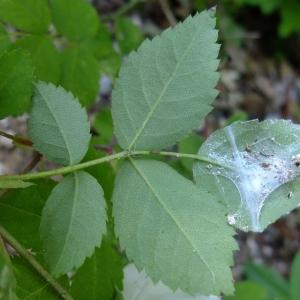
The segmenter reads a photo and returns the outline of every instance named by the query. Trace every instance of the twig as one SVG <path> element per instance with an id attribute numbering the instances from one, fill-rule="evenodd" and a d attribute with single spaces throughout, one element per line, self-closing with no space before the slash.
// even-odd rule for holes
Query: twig
<path id="1" fill-rule="evenodd" d="M 212 160 L 206 157 L 201 156 L 197 154 L 191 154 L 174 152 L 158 151 L 157 152 L 153 151 L 142 150 L 134 151 L 130 150 L 126 150 L 121 152 L 104 157 L 73 165 L 55 169 L 47 171 L 27 174 L 9 175 L 4 175 L 0 176 L 0 180 L 32 180 L 40 178 L 49 177 L 58 175 L 62 175 L 70 173 L 90 167 L 114 160 L 131 157 L 138 156 L 146 156 L 154 154 L 164 156 L 171 156 L 179 158 L 188 158 L 200 161 L 221 167 L 228 169 L 232 168 L 217 161 Z"/>
<path id="2" fill-rule="evenodd" d="M 131 0 L 129 3 L 125 4 L 118 10 L 114 13 L 103 17 L 104 20 L 114 20 L 121 16 L 125 14 L 132 9 L 137 5 L 145 1 L 146 0 Z"/>
<path id="3" fill-rule="evenodd" d="M 170 25 L 175 26 L 177 23 L 177 21 L 170 7 L 168 0 L 159 0 L 159 1 L 161 8 L 165 15 L 167 19 L 170 24 Z"/>
<path id="4" fill-rule="evenodd" d="M 30 140 L 20 136 L 16 135 L 12 135 L 2 131 L 0 131 L 0 136 L 2 136 L 13 141 L 14 143 L 23 145 L 24 146 L 32 147 L 32 142 Z"/>
<path id="5" fill-rule="evenodd" d="M 74 300 L 72 296 L 50 275 L 44 268 L 43 266 L 39 264 L 35 258 L 20 244 L 14 237 L 1 226 L 0 227 L 0 234 L 18 253 L 29 262 L 34 269 L 40 274 L 63 299 L 70 300 Z"/>
<path id="6" fill-rule="evenodd" d="M 41 153 L 35 152 L 33 156 L 33 158 L 27 166 L 23 169 L 22 174 L 28 173 L 28 172 L 32 171 L 35 167 L 40 161 L 42 157 Z M 5 189 L 0 191 L 0 198 L 4 196 L 4 195 L 10 191 L 10 189 Z"/>
<path id="7" fill-rule="evenodd" d="M 33 170 L 40 161 L 42 157 L 42 155 L 40 153 L 36 152 L 34 152 L 32 160 L 29 163 L 24 169 L 22 173 L 24 173 L 24 174 L 29 172 Z"/>

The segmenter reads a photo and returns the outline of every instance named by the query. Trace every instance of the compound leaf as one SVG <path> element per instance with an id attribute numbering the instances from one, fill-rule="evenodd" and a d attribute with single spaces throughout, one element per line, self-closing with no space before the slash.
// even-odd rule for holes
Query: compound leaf
<path id="1" fill-rule="evenodd" d="M 99 24 L 97 13 L 93 7 L 84 0 L 50 0 L 52 12 L 53 20 L 54 24 L 59 32 L 71 40 L 76 41 L 93 38 L 98 30 Z"/>
<path id="2" fill-rule="evenodd" d="M 33 64 L 35 68 L 35 74 L 38 80 L 40 80 L 48 82 L 57 83 L 60 77 L 60 56 L 52 41 L 51 37 L 44 35 L 31 35 L 18 40 L 15 45 L 16 48 L 19 48 L 30 53 L 32 58 Z"/>
<path id="3" fill-rule="evenodd" d="M 198 186 L 207 189 L 212 193 L 219 194 L 219 198 L 224 204 L 228 212 L 228 219 L 229 223 L 243 230 L 261 231 L 284 214 L 289 212 L 300 204 L 298 195 L 300 195 L 299 174 L 296 157 L 300 150 L 300 126 L 284 120 L 268 120 L 261 122 L 255 121 L 238 122 L 217 131 L 209 137 L 199 150 L 199 155 L 204 156 L 221 164 L 225 167 L 214 166 L 208 163 L 196 162 L 194 168 L 194 177 Z"/>
<path id="4" fill-rule="evenodd" d="M 216 44 L 217 36 L 217 30 L 215 30 L 215 19 L 205 10 L 200 14 L 188 18 L 173 29 L 168 29 L 151 41 L 147 40 L 138 48 L 137 52 L 131 53 L 121 68 L 120 75 L 113 93 L 112 111 L 116 136 L 120 145 L 124 148 L 147 149 L 159 149 L 173 144 L 184 137 L 200 124 L 205 115 L 212 109 L 211 104 L 218 92 L 214 89 L 218 79 L 216 70 L 218 63 L 217 57 L 220 45 Z"/>
<path id="5" fill-rule="evenodd" d="M 61 85 L 66 89 L 71 91 L 78 98 L 82 105 L 86 106 L 91 103 L 95 102 L 100 87 L 99 84 L 100 74 L 99 65 L 97 61 L 93 56 L 91 52 L 84 48 L 75 46 L 69 48 L 64 51 L 62 58 L 62 74 Z"/>
<path id="6" fill-rule="evenodd" d="M 101 248 L 96 248 L 92 257 L 87 259 L 83 266 L 78 269 L 72 281 L 71 291 L 76 299 L 81 300 L 89 299 L 90 300 L 99 300 L 97 299 L 109 300 L 113 299 L 116 286 L 118 290 L 122 290 L 122 282 L 123 274 L 121 258 L 120 256 L 111 244 L 109 238 L 104 238 Z"/>
<path id="7" fill-rule="evenodd" d="M 28 53 L 26 53 L 20 50 L 11 50 L 11 51 L 4 53 L 0 58 L 0 119 L 9 116 L 16 116 L 21 114 L 25 112 L 29 107 L 31 99 L 32 92 L 33 68 L 31 59 Z"/>
<path id="8" fill-rule="evenodd" d="M 67 165 L 77 164 L 84 156 L 87 150 L 90 139 L 90 127 L 86 112 L 80 105 L 71 93 L 67 92 L 61 87 L 57 87 L 52 84 L 48 84 L 41 82 L 36 85 L 36 89 L 32 109 L 29 120 L 29 135 L 33 142 L 35 149 L 41 153 L 51 161 Z"/>
<path id="9" fill-rule="evenodd" d="M 96 246 L 100 246 L 102 237 L 106 230 L 106 217 L 105 202 L 102 189 L 94 177 L 85 172 L 78 172 L 65 177 L 53 190 L 49 197 L 43 210 L 40 230 L 45 249 L 45 259 L 48 263 L 51 271 L 53 275 L 58 276 L 66 273 L 81 265 L 84 261 L 86 257 L 91 256 Z"/>
<path id="10" fill-rule="evenodd" d="M 173 289 L 179 288 L 191 294 L 201 293 L 206 295 L 223 293 L 227 294 L 233 291 L 230 267 L 232 263 L 232 252 L 237 246 L 232 236 L 234 232 L 226 222 L 225 214 L 220 205 L 207 193 L 200 190 L 190 181 L 186 179 L 163 162 L 148 160 L 130 160 L 130 162 L 125 162 L 118 174 L 113 197 L 113 212 L 115 219 L 115 228 L 120 240 L 121 247 L 125 249 L 129 259 L 133 260 L 139 269 L 145 268 L 146 273 L 156 282 L 160 280 Z"/>
<path id="11" fill-rule="evenodd" d="M 51 19 L 50 12 L 48 5 L 47 0 L 0 0 L 0 20 L 4 22 L 8 22 L 16 28 L 26 32 L 35 33 L 40 33 L 47 32 L 50 24 Z"/>

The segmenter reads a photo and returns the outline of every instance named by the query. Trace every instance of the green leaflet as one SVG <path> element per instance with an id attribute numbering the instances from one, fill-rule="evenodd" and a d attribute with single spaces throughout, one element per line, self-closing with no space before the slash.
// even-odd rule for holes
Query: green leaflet
<path id="1" fill-rule="evenodd" d="M 57 300 L 61 298 L 55 290 L 33 269 L 31 265 L 30 265 L 25 261 L 18 257 L 14 257 L 12 261 L 17 280 L 17 285 L 16 292 L 18 299 L 34 300 L 40 299 L 45 300 Z M 59 284 L 65 288 L 68 288 L 69 284 L 67 276 L 58 279 Z"/>
<path id="2" fill-rule="evenodd" d="M 87 259 L 83 266 L 78 269 L 72 281 L 71 292 L 77 300 L 87 300 L 85 299 L 94 300 L 112 300 L 115 292 L 115 288 L 122 291 L 122 283 L 123 273 L 121 260 L 120 256 L 111 244 L 109 238 L 104 238 L 101 248 L 96 248 L 92 257 Z"/>
<path id="3" fill-rule="evenodd" d="M 265 289 L 256 283 L 254 282 L 249 281 L 246 281 L 242 282 L 238 282 L 235 286 L 236 290 L 234 296 L 229 296 L 224 299 L 226 300 L 270 300 L 267 294 Z"/>
<path id="4" fill-rule="evenodd" d="M 94 38 L 81 42 L 81 46 L 87 50 L 92 53 L 99 63 L 100 73 L 108 75 L 116 76 L 119 70 L 121 62 L 121 57 L 119 53 L 117 53 L 113 46 L 113 43 L 110 32 L 104 24 L 100 23 L 100 26 Z"/>
<path id="5" fill-rule="evenodd" d="M 134 24 L 131 19 L 124 17 L 119 17 L 116 22 L 115 25 L 116 37 L 119 43 L 120 48 L 123 53 L 128 53 L 131 51 L 136 49 L 141 43 L 143 39 L 143 35 L 139 27 Z"/>
<path id="6" fill-rule="evenodd" d="M 48 181 L 38 180 L 37 184 L 26 189 L 14 190 L 4 195 L 0 200 L 0 224 L 8 230 L 25 248 L 30 250 L 39 261 L 42 262 L 42 244 L 39 237 L 40 216 L 43 207 L 54 185 L 53 181 Z M 34 300 L 39 299 L 58 299 L 58 296 L 31 266 L 21 257 L 14 256 L 12 260 L 13 268 L 17 282 L 16 287 L 16 293 L 19 299 L 30 299 Z"/>
<path id="7" fill-rule="evenodd" d="M 97 96 L 100 88 L 99 84 L 100 76 L 99 65 L 97 61 L 93 56 L 91 52 L 86 49 L 82 47 L 75 46 L 69 48 L 65 50 L 62 56 L 62 72 L 61 85 L 66 89 L 71 91 L 79 100 L 82 105 L 86 106 L 95 102 Z"/>
<path id="8" fill-rule="evenodd" d="M 271 297 L 282 300 L 290 299 L 290 294 L 289 285 L 285 279 L 278 273 L 266 267 L 252 264 L 248 264 L 246 267 L 246 272 L 247 276 L 250 280 L 255 282 L 266 289 Z"/>
<path id="9" fill-rule="evenodd" d="M 293 261 L 292 267 L 291 269 L 290 284 L 290 288 L 291 300 L 298 300 L 300 296 L 300 287 L 299 283 L 300 275 L 300 252 L 298 252 Z"/>
<path id="10" fill-rule="evenodd" d="M 40 180 L 34 185 L 25 189 L 12 190 L 0 198 L 0 224 L 10 232 L 22 245 L 28 249 L 32 249 L 33 252 L 39 255 L 42 249 L 42 245 L 39 236 L 40 215 L 43 207 L 54 185 L 54 184 L 51 180 L 45 181 Z"/>
<path id="11" fill-rule="evenodd" d="M 235 2 L 239 5 L 247 5 L 260 6 L 260 8 L 264 14 L 269 14 L 273 12 L 275 10 L 279 8 L 281 1 L 282 0 L 270 0 L 266 1 L 256 0 L 235 0 Z M 284 3 L 287 4 L 288 2 Z"/>
<path id="12" fill-rule="evenodd" d="M 35 74 L 38 80 L 40 80 L 48 82 L 57 83 L 60 77 L 60 56 L 57 50 L 54 45 L 52 40 L 49 36 L 43 35 L 31 35 L 18 40 L 14 46 L 30 53 L 32 58 L 33 64 L 35 68 Z"/>
<path id="13" fill-rule="evenodd" d="M 18 189 L 19 188 L 26 188 L 32 185 L 34 185 L 34 183 L 22 181 L 22 180 L 6 180 L 1 179 L 1 175 L 0 177 L 0 188 L 10 188 L 8 189 L 14 188 Z"/>
<path id="14" fill-rule="evenodd" d="M 8 255 L 6 251 L 5 246 L 1 237 L 0 235 L 0 299 L 3 300 L 15 300 L 17 299 L 15 293 L 16 284 L 16 280 L 13 272 L 12 267 L 9 256 Z"/>
<path id="15" fill-rule="evenodd" d="M 146 273 L 156 282 L 160 280 L 174 290 L 178 288 L 189 293 L 216 294 L 224 293 L 229 294 L 233 292 L 230 266 L 233 262 L 232 257 L 232 251 L 238 248 L 232 236 L 234 232 L 226 223 L 226 219 L 221 207 L 209 194 L 200 190 L 190 181 L 181 176 L 169 166 L 161 162 L 149 160 L 131 160 L 124 163 L 117 176 L 113 199 L 113 212 L 115 219 L 115 228 L 122 248 L 125 248 L 128 258 L 133 260 L 139 269 L 145 268 Z"/>
<path id="16" fill-rule="evenodd" d="M 94 37 L 97 31 L 99 26 L 99 22 L 97 14 L 94 8 L 84 0 L 50 0 L 54 25 L 60 33 L 68 38 L 73 41 L 79 41 L 92 38 Z"/>
<path id="17" fill-rule="evenodd" d="M 3 53 L 9 49 L 11 44 L 7 33 L 3 25 L 1 23 L 0 26 L 0 57 L 1 57 Z"/>
<path id="18" fill-rule="evenodd" d="M 49 197 L 43 210 L 40 230 L 41 236 L 45 249 L 45 259 L 48 263 L 52 274 L 56 276 L 69 272 L 78 267 L 84 262 L 85 258 L 91 256 L 96 246 L 100 246 L 103 234 L 106 232 L 106 217 L 105 202 L 102 189 L 94 177 L 85 172 L 77 172 L 66 177 L 55 187 Z"/>
<path id="19" fill-rule="evenodd" d="M 282 37 L 286 37 L 290 35 L 294 32 L 298 32 L 300 31 L 299 18 L 299 13 L 300 5 L 298 1 L 288 1 L 290 2 L 286 2 L 280 7 L 281 19 L 281 23 L 279 27 L 279 33 Z"/>
<path id="20" fill-rule="evenodd" d="M 300 150 L 300 126 L 284 120 L 268 120 L 261 122 L 255 120 L 247 122 L 238 122 L 217 131 L 209 137 L 199 150 L 199 154 L 223 164 L 224 168 L 210 165 L 206 163 L 196 162 L 194 166 L 194 177 L 199 187 L 219 196 L 219 200 L 223 203 L 227 210 L 229 223 L 243 230 L 262 231 L 271 223 L 275 221 L 281 216 L 289 212 L 300 204 L 299 197 L 300 193 L 298 176 L 300 170 L 296 165 L 296 157 Z"/>
<path id="21" fill-rule="evenodd" d="M 147 39 L 136 52 L 131 53 L 121 68 L 120 75 L 113 93 L 112 111 L 115 133 L 119 143 L 123 148 L 148 150 L 159 149 L 173 144 L 187 135 L 200 124 L 205 115 L 212 109 L 211 104 L 218 92 L 214 89 L 219 76 L 216 70 L 218 63 L 217 57 L 220 46 L 216 43 L 217 33 L 215 29 L 215 20 L 212 16 L 206 11 L 188 18 L 184 22 L 179 24 L 173 29 L 168 29 L 151 41 Z"/>
<path id="22" fill-rule="evenodd" d="M 61 299 L 59 295 L 53 289 L 28 263 L 20 257 L 15 256 L 12 260 L 14 270 L 17 281 L 16 294 L 20 300 L 24 299 L 29 300 L 40 300 L 38 299 L 47 300 L 56 300 Z M 64 286 L 68 286 L 66 277 L 58 280 L 60 284 L 63 284 Z"/>
<path id="23" fill-rule="evenodd" d="M 26 53 L 20 50 L 13 50 L 3 54 L 0 58 L 0 119 L 9 116 L 15 116 L 19 115 L 23 113 L 29 108 L 32 92 L 33 69 L 32 62 L 30 56 Z"/>
<path id="24" fill-rule="evenodd" d="M 44 155 L 51 161 L 66 165 L 70 165 L 78 163 L 83 157 L 87 151 L 90 138 L 90 127 L 86 112 L 75 99 L 71 93 L 67 92 L 61 87 L 57 87 L 52 84 L 48 84 L 41 82 L 36 85 L 36 89 L 32 109 L 29 120 L 29 135 L 33 142 L 35 149 Z"/>
<path id="25" fill-rule="evenodd" d="M 9 23 L 18 29 L 22 30 L 26 32 L 35 33 L 40 33 L 47 32 L 51 21 L 50 12 L 48 5 L 47 0 L 0 0 L 0 20 Z"/>

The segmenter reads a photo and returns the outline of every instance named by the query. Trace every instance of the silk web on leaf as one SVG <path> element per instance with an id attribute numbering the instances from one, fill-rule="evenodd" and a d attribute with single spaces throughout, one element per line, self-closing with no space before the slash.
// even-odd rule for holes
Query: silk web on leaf
<path id="1" fill-rule="evenodd" d="M 220 200 L 225 206 L 228 212 L 228 222 L 232 225 L 243 230 L 261 231 L 269 224 L 285 213 L 296 207 L 300 204 L 300 198 L 294 199 L 294 193 L 298 191 L 295 179 L 300 175 L 300 126 L 284 120 L 269 120 L 262 122 L 255 121 L 237 122 L 212 134 L 199 150 L 199 155 L 208 157 L 213 160 L 223 163 L 224 167 L 214 166 L 206 163 L 196 162 L 194 166 L 194 176 L 197 184 L 207 189 L 212 193 L 218 193 Z M 276 208 L 281 201 L 286 201 L 286 206 L 280 214 Z M 284 188 L 285 194 L 278 189 Z"/>

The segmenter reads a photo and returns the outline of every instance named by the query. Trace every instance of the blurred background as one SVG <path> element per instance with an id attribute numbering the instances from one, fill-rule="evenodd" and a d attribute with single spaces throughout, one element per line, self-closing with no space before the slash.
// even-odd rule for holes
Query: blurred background
<path id="1" fill-rule="evenodd" d="M 170 26 L 174 26 L 188 16 L 204 9 L 216 10 L 218 27 L 220 31 L 219 41 L 222 45 L 220 53 L 220 68 L 221 76 L 218 86 L 220 93 L 214 104 L 214 109 L 193 135 L 176 145 L 173 149 L 195 154 L 202 142 L 215 130 L 238 120 L 277 118 L 292 119 L 297 124 L 300 120 L 300 0 L 232 0 L 216 1 L 194 0 L 133 0 L 129 1 L 115 0 L 94 0 L 90 2 L 98 13 L 101 23 L 98 39 L 94 43 L 95 55 L 100 71 L 96 84 L 95 100 L 89 101 L 88 109 L 90 118 L 93 124 L 94 147 L 104 155 L 116 151 L 116 142 L 112 133 L 112 123 L 109 109 L 112 89 L 122 61 L 130 51 L 135 50 L 145 38 L 151 38 Z M 237 237 L 241 249 L 235 256 L 236 265 L 233 270 L 235 279 L 242 282 L 238 287 L 237 296 L 228 299 L 252 300 L 269 299 L 293 300 L 300 299 L 300 289 L 297 298 L 290 298 L 289 286 L 293 280 L 300 286 L 300 277 L 295 277 L 300 271 L 299 263 L 295 258 L 300 246 L 300 212 L 296 210 L 269 227 L 262 234 L 244 233 L 238 232 Z M 39 166 L 31 165 L 32 151 L 18 148 L 5 138 L 0 137 L 0 173 L 9 173 L 20 172 L 29 167 L 41 169 L 49 167 L 47 162 L 39 162 Z M 26 116 L 15 118 L 7 118 L 0 121 L 0 131 L 26 136 Z M 191 178 L 191 161 L 171 160 L 172 165 L 185 176 Z M 80 92 L 75 85 L 85 85 L 85 75 L 93 71 L 89 68 L 76 74 L 78 82 L 68 86 L 80 99 Z M 58 49 L 65 45 L 66 41 L 58 39 L 56 45 Z"/>

